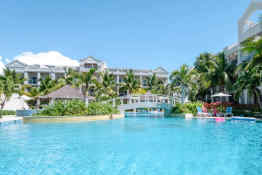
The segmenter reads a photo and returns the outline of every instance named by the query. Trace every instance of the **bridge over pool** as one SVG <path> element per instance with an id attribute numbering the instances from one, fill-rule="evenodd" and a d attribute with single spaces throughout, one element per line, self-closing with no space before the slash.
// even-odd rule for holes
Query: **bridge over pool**
<path id="1" fill-rule="evenodd" d="M 116 105 L 121 113 L 128 112 L 143 112 L 148 111 L 146 112 L 170 113 L 173 105 L 175 104 L 175 100 L 174 98 L 169 96 L 165 96 L 148 93 L 141 95 L 129 95 L 116 98 L 112 100 L 114 106 Z"/>

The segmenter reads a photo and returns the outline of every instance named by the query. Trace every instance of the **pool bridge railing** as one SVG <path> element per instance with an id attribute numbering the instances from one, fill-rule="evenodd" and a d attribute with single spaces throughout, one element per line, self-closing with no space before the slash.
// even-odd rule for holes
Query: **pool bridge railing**
<path id="1" fill-rule="evenodd" d="M 135 95 L 128 95 L 115 98 L 110 100 L 110 102 L 114 105 L 112 106 L 117 106 L 117 107 L 121 114 L 127 111 L 130 112 L 137 112 L 142 109 L 146 109 L 151 112 L 152 111 L 170 113 L 172 108 L 175 103 L 175 99 L 172 97 L 168 96 L 164 96 L 153 94 L 149 93 L 151 94 Z"/>

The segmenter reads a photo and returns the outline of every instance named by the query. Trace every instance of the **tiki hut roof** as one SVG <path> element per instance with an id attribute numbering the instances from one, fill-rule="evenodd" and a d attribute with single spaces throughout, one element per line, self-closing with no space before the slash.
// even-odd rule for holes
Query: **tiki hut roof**
<path id="1" fill-rule="evenodd" d="M 84 99 L 84 97 L 79 88 L 75 88 L 69 85 L 67 85 L 63 87 L 44 96 L 39 97 L 41 98 L 45 98 L 56 99 Z M 91 99 L 93 97 L 87 97 Z"/>

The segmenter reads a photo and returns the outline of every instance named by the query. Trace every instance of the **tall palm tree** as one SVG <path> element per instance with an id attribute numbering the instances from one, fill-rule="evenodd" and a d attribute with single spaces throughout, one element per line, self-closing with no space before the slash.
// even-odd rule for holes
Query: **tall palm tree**
<path id="1" fill-rule="evenodd" d="M 57 81 L 55 80 L 51 80 L 53 79 L 49 76 L 48 76 L 44 78 L 42 78 L 41 77 L 40 82 L 39 91 L 43 94 L 41 95 L 45 95 L 49 93 L 55 89 L 56 89 L 57 83 Z"/>
<path id="2" fill-rule="evenodd" d="M 97 81 L 96 81 L 97 79 L 95 73 L 96 75 L 96 69 L 92 68 L 87 72 L 84 72 L 74 73 L 74 77 L 73 75 L 74 80 L 73 82 L 75 86 L 79 87 L 81 90 L 85 100 L 86 100 L 86 98 L 89 94 L 89 92 L 95 85 Z"/>
<path id="3" fill-rule="evenodd" d="M 191 83 L 192 69 L 188 68 L 190 67 L 186 65 L 182 65 L 179 70 L 174 70 L 170 76 L 171 83 L 171 87 L 179 87 L 181 89 L 182 101 L 183 102 L 186 95 L 187 97 L 190 87 Z"/>
<path id="4" fill-rule="evenodd" d="M 194 80 L 198 80 L 196 84 L 192 84 L 194 87 L 192 92 L 195 92 L 192 94 L 196 94 L 197 98 L 202 100 L 206 97 L 211 96 L 217 86 L 218 87 L 223 91 L 226 90 L 231 91 L 232 89 L 232 85 L 236 78 L 235 74 L 234 73 L 236 67 L 235 64 L 229 63 L 226 59 L 224 53 L 220 53 L 217 55 L 213 55 L 209 53 L 203 53 L 205 54 L 200 54 L 200 55 L 197 59 L 194 65 L 195 65 L 194 69 L 195 71 Z"/>
<path id="5" fill-rule="evenodd" d="M 219 86 L 222 91 L 224 91 L 226 87 L 227 90 L 232 90 L 232 88 L 233 82 L 235 78 L 234 75 L 234 71 L 236 67 L 235 64 L 232 64 L 227 61 L 225 57 L 224 53 L 219 53 L 215 58 L 214 71 L 212 75 L 212 85 L 215 86 Z"/>
<path id="6" fill-rule="evenodd" d="M 262 38 L 256 39 L 258 38 L 250 38 L 242 44 L 243 48 L 242 50 L 243 52 L 252 56 L 252 58 L 248 64 L 247 63 L 246 69 L 251 68 L 257 65 L 262 65 Z"/>
<path id="7" fill-rule="evenodd" d="M 132 94 L 140 88 L 140 84 L 138 80 L 136 79 L 134 74 L 133 71 L 134 70 L 129 70 L 125 76 L 123 80 L 122 87 L 122 89 L 127 91 L 130 94 Z"/>
<path id="8" fill-rule="evenodd" d="M 71 68 L 67 69 L 65 69 L 65 76 L 59 80 L 62 82 L 63 80 L 65 85 L 67 84 L 68 85 L 74 85 L 76 79 L 74 78 L 77 77 L 78 74 L 79 73 Z"/>
<path id="9" fill-rule="evenodd" d="M 215 71 L 216 63 L 216 59 L 214 55 L 210 53 L 203 53 L 198 56 L 194 64 L 194 84 L 192 84 L 192 88 L 193 87 L 191 96 L 194 96 L 192 97 L 203 100 L 212 92 L 210 92 L 212 88 L 216 86 L 215 80 L 212 77 Z"/>
<path id="10" fill-rule="evenodd" d="M 20 93 L 21 92 L 21 88 L 24 83 L 24 80 L 21 74 L 18 74 L 14 71 L 12 71 L 8 69 L 4 69 L 4 74 L 2 75 L 0 75 L 0 112 L 0 118 L 1 116 L 1 112 L 3 109 L 6 102 L 11 98 L 12 94 L 16 93 Z"/>
<path id="11" fill-rule="evenodd" d="M 102 96 L 105 99 L 109 99 L 115 97 L 117 94 L 116 90 L 117 86 L 115 82 L 115 78 L 114 75 L 107 72 L 103 72 L 105 73 L 101 73 L 100 76 L 102 81 L 100 82 L 96 82 L 96 86 L 95 91 L 97 99 L 101 98 Z"/>
<path id="12" fill-rule="evenodd" d="M 148 77 L 147 78 L 147 86 L 146 90 L 148 90 L 155 94 L 160 93 L 161 93 L 164 87 L 164 85 L 163 81 L 158 78 L 155 73 L 152 76 Z"/>
<path id="13" fill-rule="evenodd" d="M 256 98 L 256 100 L 260 107 L 260 109 L 262 109 L 261 98 L 261 92 L 259 88 L 258 88 L 261 84 L 261 80 L 262 68 L 258 66 L 254 66 L 256 67 L 250 68 L 239 73 L 238 78 L 234 85 L 235 93 L 236 93 L 236 97 L 239 97 L 244 90 L 247 90 L 250 97 L 251 96 L 252 96 Z"/>

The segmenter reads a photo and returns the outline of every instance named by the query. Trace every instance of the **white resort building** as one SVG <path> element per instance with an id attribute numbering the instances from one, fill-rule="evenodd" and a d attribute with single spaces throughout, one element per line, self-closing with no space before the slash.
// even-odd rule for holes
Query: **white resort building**
<path id="1" fill-rule="evenodd" d="M 242 43 L 248 39 L 251 38 L 261 37 L 262 35 L 262 23 L 256 23 L 252 21 L 250 21 L 251 16 L 257 11 L 262 9 L 262 1 L 260 1 L 252 0 L 250 4 L 238 22 L 238 42 L 232 45 L 227 47 L 224 49 L 224 53 L 226 58 L 229 62 L 236 62 L 234 63 L 239 64 L 244 61 L 248 61 L 252 58 L 252 54 L 248 54 L 244 53 L 241 51 L 242 47 Z M 251 96 L 248 96 L 247 90 L 245 90 L 239 100 L 240 105 L 241 104 L 254 104 L 255 102 L 255 98 Z"/>
<path id="2" fill-rule="evenodd" d="M 26 58 L 26 55 L 24 59 L 16 59 L 5 66 L 11 70 L 15 70 L 17 73 L 21 73 L 23 74 L 27 84 L 34 86 L 40 86 L 40 80 L 48 76 L 55 80 L 65 76 L 66 71 L 70 68 L 80 72 L 86 72 L 90 70 L 90 68 L 96 68 L 98 72 L 107 72 L 112 74 L 115 76 L 115 80 L 117 84 L 122 83 L 123 79 L 126 74 L 130 69 L 108 68 L 105 62 L 102 61 L 90 56 L 86 58 L 82 59 L 78 62 L 75 60 L 67 60 L 70 63 L 68 64 L 61 63 L 61 65 L 49 63 L 51 62 L 50 60 L 47 64 L 44 59 L 38 60 L 38 61 Z M 147 86 L 147 78 L 154 74 L 166 84 L 168 83 L 168 73 L 163 67 L 159 67 L 153 70 L 137 69 L 132 69 L 134 74 L 140 82 L 142 88 Z M 54 53 L 54 62 L 56 58 Z M 120 94 L 121 96 L 121 91 Z"/>

